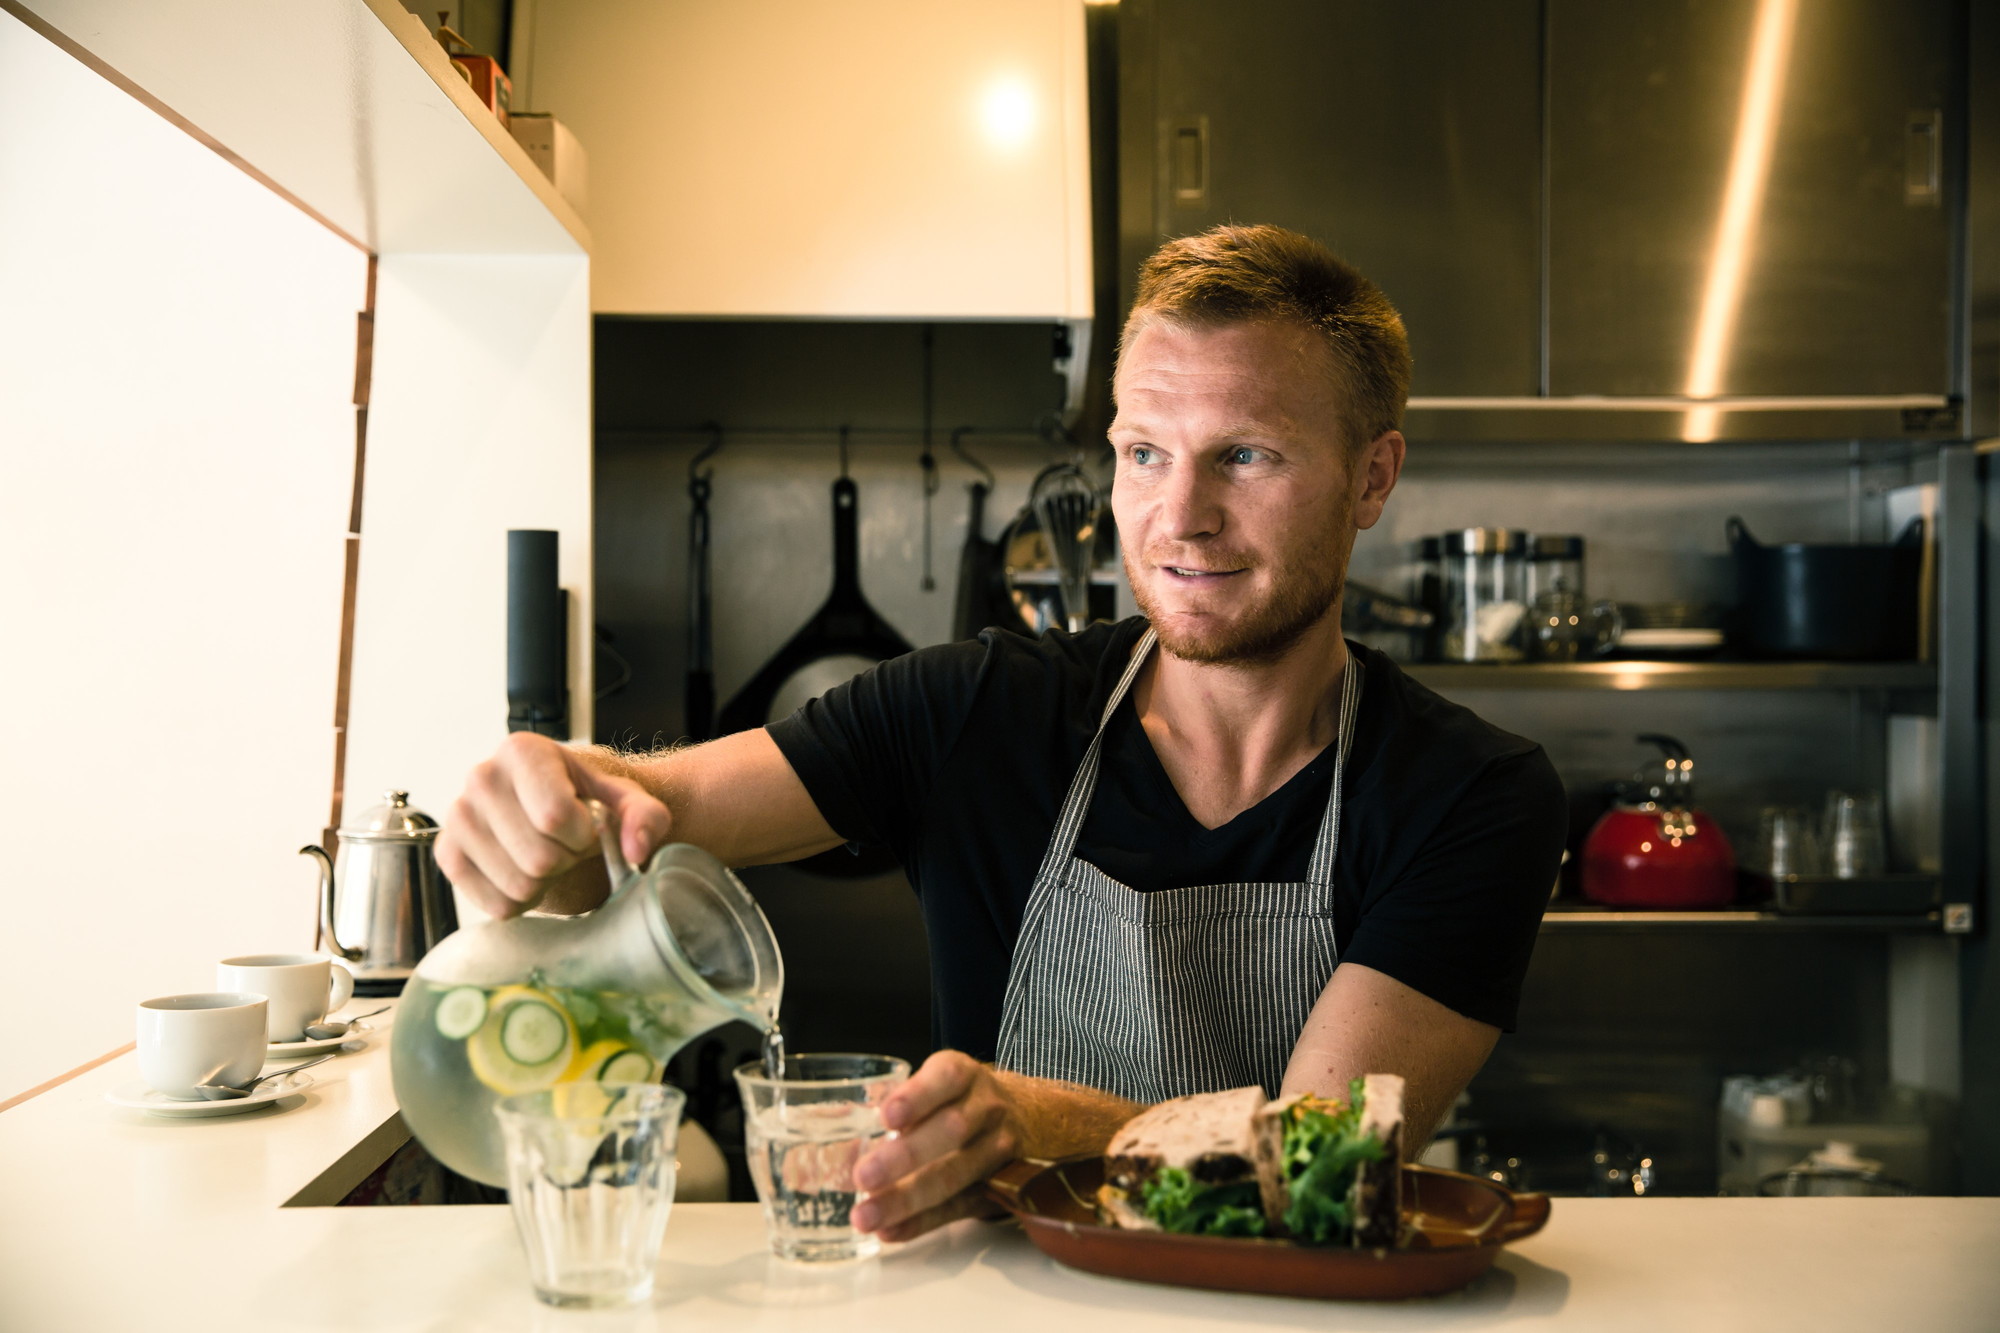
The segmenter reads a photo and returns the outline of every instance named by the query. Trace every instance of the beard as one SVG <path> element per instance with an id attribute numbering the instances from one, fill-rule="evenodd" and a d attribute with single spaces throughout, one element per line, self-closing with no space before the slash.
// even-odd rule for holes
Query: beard
<path id="1" fill-rule="evenodd" d="M 1263 665 L 1279 660 L 1336 607 L 1344 588 L 1346 561 L 1336 545 L 1303 546 L 1286 552 L 1270 566 L 1276 573 L 1271 589 L 1257 605 L 1230 607 L 1236 614 L 1227 618 L 1211 615 L 1177 618 L 1154 599 L 1149 584 L 1135 575 L 1127 557 L 1127 575 L 1138 607 L 1156 631 L 1162 648 L 1177 659 L 1204 664 L 1246 666 Z"/>

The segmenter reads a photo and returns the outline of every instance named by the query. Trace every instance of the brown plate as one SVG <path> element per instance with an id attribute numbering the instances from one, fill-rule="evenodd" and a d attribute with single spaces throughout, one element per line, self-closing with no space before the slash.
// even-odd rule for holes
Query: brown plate
<path id="1" fill-rule="evenodd" d="M 1161 1284 L 1320 1299 L 1396 1299 L 1444 1293 L 1466 1285 L 1490 1267 L 1504 1244 L 1536 1233 L 1547 1221 L 1551 1204 L 1545 1195 L 1517 1193 L 1478 1177 L 1414 1165 L 1403 1167 L 1404 1219 L 1413 1232 L 1409 1246 L 1389 1251 L 1300 1246 L 1286 1241 L 1195 1236 L 1123 1229 L 1101 1223 L 1092 1201 L 1103 1178 L 1103 1159 L 1089 1156 L 1056 1163 L 1016 1161 L 1003 1168 L 988 1183 L 989 1194 L 1018 1218 L 1034 1245 L 1058 1262 L 1092 1273 Z"/>

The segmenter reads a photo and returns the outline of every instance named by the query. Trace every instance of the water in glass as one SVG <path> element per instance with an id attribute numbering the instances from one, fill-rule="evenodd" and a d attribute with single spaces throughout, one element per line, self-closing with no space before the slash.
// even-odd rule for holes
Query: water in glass
<path id="1" fill-rule="evenodd" d="M 769 1078 L 761 1064 L 745 1065 L 736 1074 L 744 1099 L 747 1160 L 764 1212 L 773 1252 L 782 1258 L 802 1262 L 831 1262 L 864 1258 L 879 1251 L 878 1239 L 855 1231 L 850 1214 L 859 1195 L 854 1182 L 854 1166 L 886 1132 L 879 1104 L 908 1076 L 909 1064 L 891 1056 L 809 1055 L 790 1056 L 784 1079 Z"/>

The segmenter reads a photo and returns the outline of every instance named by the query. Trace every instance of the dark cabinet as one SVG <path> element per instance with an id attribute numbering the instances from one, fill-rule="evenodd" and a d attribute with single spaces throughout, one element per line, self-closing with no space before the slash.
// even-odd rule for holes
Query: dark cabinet
<path id="1" fill-rule="evenodd" d="M 1951 12 L 1945 0 L 1812 0 L 1796 6 L 1729 0 L 1610 6 L 1599 0 L 1550 0 L 1547 12 L 1549 89 L 1548 332 L 1550 393 L 1792 395 L 1945 393 L 1950 388 L 1951 242 L 1945 166 Z"/>
<path id="2" fill-rule="evenodd" d="M 1537 0 L 1430 0 L 1414 6 L 1360 1 L 1215 4 L 1208 0 L 1137 0 L 1121 10 L 1124 293 L 1129 301 L 1133 268 L 1160 240 L 1230 221 L 1275 223 L 1319 238 L 1377 282 L 1406 317 L 1415 357 L 1415 393 L 1435 395 L 1523 395 L 1537 392 L 1540 220 L 1540 42 Z"/>
<path id="3" fill-rule="evenodd" d="M 1821 411 L 1810 423 L 1835 435 L 1895 432 L 1894 397 L 1953 393 L 1954 157 L 1963 116 L 1953 103 L 1953 53 L 1965 19 L 1953 0 L 1679 0 L 1609 5 L 1600 0 L 1431 0 L 1412 6 L 1356 0 L 1123 0 L 1120 21 L 1121 226 L 1126 298 L 1137 261 L 1162 239 L 1232 220 L 1278 223 L 1317 236 L 1376 280 L 1405 314 L 1416 360 L 1414 396 L 1431 399 L 1731 396 L 1883 398 L 1883 411 L 1850 430 Z M 1730 413 L 1734 427 L 1758 433 L 1760 413 Z"/>

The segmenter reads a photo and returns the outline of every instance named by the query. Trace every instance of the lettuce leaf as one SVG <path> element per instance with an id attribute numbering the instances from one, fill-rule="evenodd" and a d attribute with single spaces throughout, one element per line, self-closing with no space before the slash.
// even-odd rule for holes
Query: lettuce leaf
<path id="1" fill-rule="evenodd" d="M 1167 1231 L 1185 1234 L 1232 1236 L 1263 1236 L 1266 1228 L 1258 1186 L 1254 1180 L 1215 1186 L 1200 1185 L 1184 1168 L 1164 1167 L 1139 1186 L 1140 1201 L 1146 1215 Z"/>
<path id="2" fill-rule="evenodd" d="M 1289 1109 L 1283 1129 L 1280 1168 L 1290 1196 L 1283 1223 L 1296 1241 L 1307 1244 L 1344 1244 L 1350 1241 L 1353 1223 L 1349 1196 L 1360 1164 L 1383 1160 L 1387 1149 L 1374 1135 L 1360 1132 L 1363 1081 L 1357 1078 L 1352 1083 L 1346 1104 L 1305 1097 Z"/>

